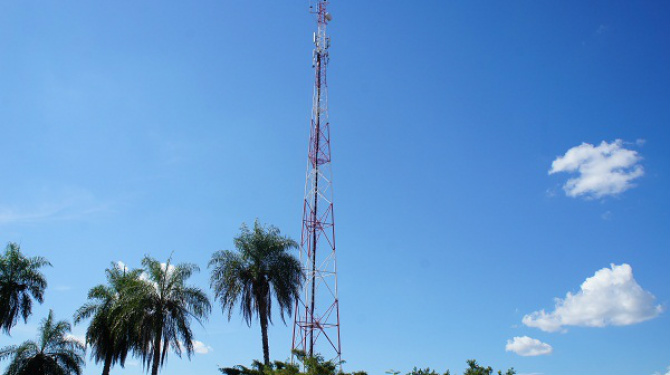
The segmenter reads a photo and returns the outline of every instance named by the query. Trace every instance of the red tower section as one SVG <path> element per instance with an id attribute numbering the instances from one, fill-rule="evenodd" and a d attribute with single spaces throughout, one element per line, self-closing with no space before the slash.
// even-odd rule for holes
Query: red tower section
<path id="1" fill-rule="evenodd" d="M 340 330 L 335 237 L 331 168 L 331 147 L 330 126 L 328 118 L 328 102 L 326 73 L 329 57 L 330 38 L 326 34 L 326 27 L 332 18 L 326 9 L 328 2 L 324 0 L 318 0 L 312 8 L 317 17 L 317 31 L 314 35 L 315 48 L 313 58 L 315 81 L 311 121 L 301 238 L 300 257 L 306 279 L 301 297 L 296 304 L 292 348 L 303 351 L 309 355 L 321 354 L 327 359 L 341 360 Z"/>

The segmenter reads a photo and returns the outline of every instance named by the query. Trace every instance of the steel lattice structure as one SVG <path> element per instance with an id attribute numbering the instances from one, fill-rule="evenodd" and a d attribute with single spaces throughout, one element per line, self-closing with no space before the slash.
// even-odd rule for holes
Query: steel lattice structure
<path id="1" fill-rule="evenodd" d="M 316 14 L 318 29 L 314 36 L 315 47 L 313 57 L 313 64 L 315 72 L 315 82 L 311 120 L 301 238 L 300 258 L 306 278 L 302 295 L 296 303 L 292 349 L 304 351 L 308 355 L 322 354 L 326 359 L 332 359 L 339 363 L 341 359 L 339 308 L 337 285 L 337 271 L 335 247 L 335 228 L 334 224 L 331 163 L 331 147 L 330 126 L 328 118 L 328 102 L 326 74 L 329 55 L 330 38 L 326 34 L 326 27 L 332 16 L 326 11 L 328 1 L 318 0 L 312 7 L 313 13 Z"/>

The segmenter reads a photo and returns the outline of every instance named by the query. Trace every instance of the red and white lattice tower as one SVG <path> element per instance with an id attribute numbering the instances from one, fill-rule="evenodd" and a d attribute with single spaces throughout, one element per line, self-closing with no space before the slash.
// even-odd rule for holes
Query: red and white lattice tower
<path id="1" fill-rule="evenodd" d="M 339 305 L 337 285 L 337 274 L 332 189 L 330 124 L 328 118 L 327 82 L 326 76 L 329 53 L 330 39 L 326 34 L 326 28 L 332 16 L 326 11 L 328 1 L 318 0 L 311 8 L 317 17 L 318 30 L 314 35 L 315 48 L 313 58 L 315 81 L 310 129 L 310 133 L 300 251 L 300 258 L 306 278 L 302 295 L 296 303 L 292 349 L 304 351 L 308 355 L 320 354 L 326 359 L 341 360 Z"/>

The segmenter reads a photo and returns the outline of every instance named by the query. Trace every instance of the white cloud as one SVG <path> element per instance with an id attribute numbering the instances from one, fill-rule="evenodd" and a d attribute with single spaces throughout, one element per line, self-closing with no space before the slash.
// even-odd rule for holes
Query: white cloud
<path id="1" fill-rule="evenodd" d="M 658 372 L 658 371 L 653 374 L 654 375 L 670 375 L 670 366 L 668 366 L 666 371 L 664 372 Z"/>
<path id="2" fill-rule="evenodd" d="M 165 271 L 167 266 L 167 275 L 171 275 L 174 271 L 176 268 L 174 265 L 170 264 L 168 268 L 168 266 L 167 263 L 161 263 L 161 268 L 164 272 Z"/>
<path id="3" fill-rule="evenodd" d="M 202 342 L 197 340 L 192 341 L 193 345 L 193 349 L 196 354 L 207 354 L 214 350 L 211 346 L 207 345 Z M 180 339 L 178 342 L 180 349 L 184 350 L 184 344 Z"/>
<path id="4" fill-rule="evenodd" d="M 176 268 L 174 265 L 170 264 L 168 268 L 167 263 L 160 263 L 161 270 L 165 271 L 168 277 L 173 273 Z M 142 272 L 139 277 L 142 280 L 147 282 L 151 284 L 157 289 L 158 289 L 158 284 L 154 282 L 149 279 L 149 275 L 145 272 Z M 167 267 L 167 271 L 166 272 L 166 267 Z M 123 262 L 118 262 L 121 263 Z"/>
<path id="5" fill-rule="evenodd" d="M 115 265 L 118 269 L 124 271 L 124 272 L 129 270 L 129 267 L 128 269 L 127 264 L 122 261 L 117 261 Z"/>
<path id="6" fill-rule="evenodd" d="M 568 180 L 563 187 L 567 195 L 571 197 L 581 196 L 599 198 L 609 195 L 616 195 L 636 186 L 631 182 L 644 174 L 643 167 L 638 164 L 642 159 L 637 152 L 624 148 L 622 140 L 616 140 L 611 143 L 603 142 L 597 146 L 585 143 L 570 149 L 562 156 L 557 157 L 553 162 L 549 174 L 562 172 L 575 173 L 579 175 Z"/>
<path id="7" fill-rule="evenodd" d="M 560 330 L 567 326 L 603 327 L 611 325 L 618 326 L 632 325 L 657 317 L 663 310 L 660 305 L 654 305 L 655 297 L 649 292 L 644 290 L 634 279 L 631 266 L 627 264 L 617 265 L 612 264 L 610 268 L 603 268 L 584 281 L 576 295 L 568 292 L 565 299 L 556 298 L 555 311 L 548 313 L 544 310 L 536 311 L 523 317 L 522 321 L 526 326 L 539 328 L 544 331 L 553 332 Z"/>
<path id="8" fill-rule="evenodd" d="M 200 354 L 207 354 L 214 350 L 213 349 L 212 347 L 207 345 L 202 342 L 197 340 L 193 340 L 193 344 L 195 353 Z"/>
<path id="9" fill-rule="evenodd" d="M 551 354 L 553 352 L 553 348 L 548 344 L 544 343 L 539 340 L 531 338 L 527 336 L 523 336 L 521 337 L 515 337 L 511 340 L 508 340 L 505 349 L 506 351 L 513 352 L 521 356 L 535 356 Z"/>
<path id="10" fill-rule="evenodd" d="M 65 334 L 66 339 L 72 339 L 80 343 L 80 344 L 85 346 L 86 345 L 86 341 L 85 336 L 81 335 Z"/>

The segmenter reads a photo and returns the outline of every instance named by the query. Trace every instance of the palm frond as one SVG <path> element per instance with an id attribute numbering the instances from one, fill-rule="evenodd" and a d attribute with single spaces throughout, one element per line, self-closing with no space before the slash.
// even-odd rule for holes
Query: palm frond
<path id="1" fill-rule="evenodd" d="M 0 349 L 0 359 L 11 357 L 11 361 L 4 374 L 11 375 L 46 374 L 81 375 L 84 362 L 85 348 L 75 340 L 66 336 L 70 331 L 70 323 L 63 321 L 54 321 L 53 313 L 50 309 L 48 316 L 40 322 L 38 341 L 26 341 L 20 345 Z"/>
<path id="2" fill-rule="evenodd" d="M 27 257 L 22 254 L 19 244 L 9 242 L 4 253 L 0 255 L 0 327 L 5 333 L 10 334 L 11 329 L 17 322 L 20 315 L 26 323 L 28 318 L 32 313 L 32 299 L 42 304 L 47 283 L 44 275 L 40 272 L 40 268 L 52 265 L 43 257 Z"/>

